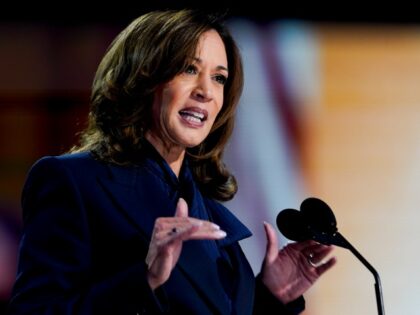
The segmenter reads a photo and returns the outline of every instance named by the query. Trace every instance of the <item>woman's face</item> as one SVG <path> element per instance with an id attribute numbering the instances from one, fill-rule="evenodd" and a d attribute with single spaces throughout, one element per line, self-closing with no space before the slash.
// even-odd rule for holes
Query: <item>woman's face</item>
<path id="1" fill-rule="evenodd" d="M 224 85 L 228 76 L 228 70 L 227 58 L 224 44 L 217 31 L 211 30 L 202 34 L 199 40 L 196 52 L 192 59 L 191 65 L 182 73 L 176 76 L 170 81 L 164 84 L 156 91 L 153 106 L 154 127 L 151 132 L 163 141 L 166 145 L 179 147 L 183 149 L 196 146 L 203 142 L 208 135 L 217 116 L 223 105 Z"/>

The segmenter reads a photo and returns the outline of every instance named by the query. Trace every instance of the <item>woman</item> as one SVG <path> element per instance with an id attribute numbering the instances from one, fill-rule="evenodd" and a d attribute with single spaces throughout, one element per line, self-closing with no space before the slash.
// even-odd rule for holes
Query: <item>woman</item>
<path id="1" fill-rule="evenodd" d="M 243 79 L 241 60 L 233 39 L 217 18 L 194 11 L 183 10 L 149 13 L 136 19 L 114 40 L 99 66 L 93 85 L 90 124 L 82 137 L 82 144 L 64 156 L 43 158 L 32 167 L 23 191 L 24 234 L 21 244 L 18 272 L 9 314 L 267 314 L 298 314 L 304 307 L 303 294 L 319 276 L 335 263 L 335 258 L 317 265 L 307 263 L 310 255 L 313 263 L 320 263 L 329 253 L 331 248 L 311 242 L 294 243 L 279 251 L 275 232 L 272 226 L 266 222 L 267 250 L 261 273 L 256 279 L 237 241 L 252 235 L 249 230 L 218 202 L 232 199 L 237 189 L 236 181 L 222 163 L 223 149 L 232 131 L 235 111 L 242 87 Z"/>

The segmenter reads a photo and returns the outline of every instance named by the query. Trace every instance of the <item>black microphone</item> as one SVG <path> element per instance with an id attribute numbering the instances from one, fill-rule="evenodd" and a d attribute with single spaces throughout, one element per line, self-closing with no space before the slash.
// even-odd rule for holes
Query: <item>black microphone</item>
<path id="1" fill-rule="evenodd" d="M 306 240 L 312 238 L 307 224 L 304 219 L 302 215 L 298 210 L 292 209 L 285 209 L 278 214 L 276 220 L 277 225 L 282 234 L 287 238 L 296 241 L 301 241 Z"/>
<path id="2" fill-rule="evenodd" d="M 326 245 L 336 245 L 341 247 L 348 248 L 348 242 L 343 238 L 341 234 L 337 232 L 336 221 L 334 214 L 329 206 L 321 200 L 313 197 L 311 197 L 304 200 L 301 204 L 300 211 L 293 209 L 286 209 L 280 212 L 276 219 L 277 226 L 282 234 L 288 239 L 296 241 L 301 241 L 311 239 Z"/>
<path id="3" fill-rule="evenodd" d="M 329 245 L 336 245 L 350 250 L 371 272 L 375 279 L 375 289 L 378 312 L 379 315 L 384 315 L 384 309 L 381 284 L 379 274 L 373 267 L 337 230 L 337 222 L 334 214 L 330 207 L 323 201 L 317 198 L 311 197 L 304 200 L 301 204 L 300 211 L 293 209 L 286 209 L 281 211 L 277 216 L 276 220 L 277 226 L 282 234 L 287 238 L 295 241 L 314 240 L 322 244 Z"/>
<path id="4" fill-rule="evenodd" d="M 336 219 L 333 212 L 329 206 L 323 201 L 313 197 L 311 197 L 304 200 L 301 204 L 300 208 L 303 216 L 313 229 L 319 231 L 329 234 L 334 234 L 337 230 L 337 224 Z"/>

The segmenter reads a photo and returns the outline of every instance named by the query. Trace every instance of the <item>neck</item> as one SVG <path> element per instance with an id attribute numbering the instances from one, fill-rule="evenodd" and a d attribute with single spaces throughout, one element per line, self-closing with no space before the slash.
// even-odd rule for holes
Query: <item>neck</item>
<path id="1" fill-rule="evenodd" d="M 180 170 L 182 165 L 185 154 L 185 148 L 181 146 L 173 145 L 168 145 L 161 139 L 152 134 L 153 133 L 148 132 L 145 136 L 146 138 L 154 147 L 165 160 L 168 164 L 177 177 L 179 177 Z"/>

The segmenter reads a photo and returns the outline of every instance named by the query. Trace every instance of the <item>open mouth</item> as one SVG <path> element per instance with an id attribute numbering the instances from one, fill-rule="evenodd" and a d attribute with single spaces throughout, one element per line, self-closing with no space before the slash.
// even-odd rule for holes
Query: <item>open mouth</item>
<path id="1" fill-rule="evenodd" d="M 179 111 L 179 113 L 182 117 L 188 121 L 199 123 L 201 123 L 207 120 L 207 115 L 208 117 L 207 111 L 200 109 L 186 109 Z"/>

